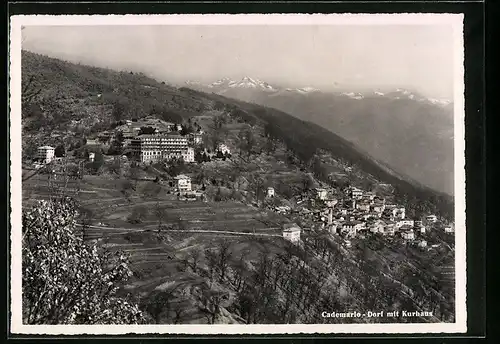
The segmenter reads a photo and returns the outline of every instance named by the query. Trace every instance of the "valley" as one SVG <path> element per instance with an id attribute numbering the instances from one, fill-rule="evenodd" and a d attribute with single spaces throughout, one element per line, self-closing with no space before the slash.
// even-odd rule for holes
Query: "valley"
<path id="1" fill-rule="evenodd" d="M 397 322 L 454 322 L 454 205 L 452 197 L 429 187 L 397 170 L 324 127 L 295 117 L 275 108 L 235 99 L 226 94 L 208 93 L 186 87 L 177 88 L 135 72 L 117 71 L 75 64 L 27 52 L 23 53 L 23 210 L 36 209 L 38 201 L 69 197 L 77 201 L 78 215 L 74 231 L 85 245 L 96 246 L 100 251 L 124 253 L 133 274 L 118 292 L 141 309 L 144 322 L 150 324 L 254 324 L 395 322 L 388 318 L 324 318 L 322 311 L 346 312 L 353 308 L 365 312 L 375 309 L 402 309 L 415 312 L 428 311 L 432 316 L 400 317 Z M 274 86 L 260 83 L 271 91 Z M 256 80 L 242 80 L 249 85 Z"/>
<path id="2" fill-rule="evenodd" d="M 299 118 L 319 125 L 351 142 L 375 158 L 386 163 L 395 170 L 437 190 L 454 195 L 453 103 L 445 99 L 428 98 L 414 91 L 399 88 L 382 92 L 377 90 L 357 92 L 336 90 L 324 91 L 312 87 L 296 88 L 284 88 L 256 79 L 245 77 L 240 82 L 226 78 L 207 85 L 194 82 L 186 83 L 189 87 L 278 109 Z"/>

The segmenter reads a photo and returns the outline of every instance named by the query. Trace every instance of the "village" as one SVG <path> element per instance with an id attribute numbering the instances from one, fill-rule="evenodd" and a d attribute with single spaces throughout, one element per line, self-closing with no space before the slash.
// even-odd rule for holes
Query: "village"
<path id="1" fill-rule="evenodd" d="M 462 225 L 455 225 L 455 197 L 445 189 L 454 181 L 443 169 L 442 158 L 451 159 L 451 154 L 432 155 L 436 137 L 452 135 L 450 123 L 426 98 L 398 90 L 381 95 L 367 91 L 360 97 L 336 89 L 329 91 L 307 87 L 296 74 L 281 70 L 283 58 L 270 61 L 261 53 L 276 71 L 275 86 L 249 76 L 237 81 L 229 74 L 221 85 L 201 86 L 212 78 L 205 63 L 213 46 L 216 74 L 246 73 L 240 60 L 235 62 L 231 73 L 220 60 L 225 56 L 244 58 L 249 52 L 247 43 L 243 54 L 220 54 L 221 39 L 192 56 L 203 62 L 192 69 L 184 51 L 181 68 L 174 68 L 172 56 L 188 41 L 183 37 L 170 41 L 164 33 L 155 36 L 173 44 L 163 56 L 156 49 L 138 59 L 129 54 L 115 54 L 119 47 L 110 45 L 97 50 L 83 48 L 82 54 L 91 54 L 77 62 L 52 50 L 55 46 L 48 46 L 46 53 L 22 49 L 21 78 L 21 134 L 21 187 L 11 190 L 22 194 L 22 237 L 22 270 L 22 319 L 24 324 L 163 324 L 209 325 L 222 324 L 355 324 L 403 324 L 456 322 L 457 302 L 455 232 L 463 234 Z M 328 318 L 321 314 L 371 313 L 405 311 L 414 316 Z M 314 65 L 300 60 L 313 83 L 326 69 L 320 67 L 312 75 L 306 70 Z M 30 37 L 30 26 L 22 26 L 23 45 Z M 132 57 L 134 65 L 116 64 L 116 60 Z M 96 62 L 108 54 L 111 60 L 104 67 Z M 266 65 L 255 65 L 255 74 L 266 73 Z M 150 68 L 148 59 L 154 56 L 161 66 Z M 202 79 L 199 86 L 186 80 L 187 76 Z M 121 47 L 134 34 L 117 41 Z M 78 44 L 67 45 L 78 54 Z M 94 31 L 90 42 L 96 42 Z"/>
<path id="2" fill-rule="evenodd" d="M 149 167 L 158 175 L 142 177 L 170 186 L 171 192 L 180 200 L 186 201 L 207 200 L 205 193 L 205 185 L 196 184 L 189 173 L 179 173 L 174 176 L 167 175 L 153 166 L 184 164 L 202 164 L 208 161 L 220 162 L 237 157 L 226 142 L 218 142 L 215 149 L 211 151 L 205 143 L 205 133 L 198 124 L 189 126 L 167 122 L 149 117 L 137 121 L 125 120 L 112 131 L 107 130 L 85 138 L 85 153 L 73 155 L 57 152 L 57 148 L 45 145 L 38 148 L 34 166 L 41 173 L 51 173 L 57 178 L 58 173 L 77 177 L 100 168 L 96 162 L 97 156 L 101 156 L 102 163 L 117 163 L 124 166 Z M 340 190 L 332 188 L 323 182 L 315 188 L 297 197 L 289 198 L 279 194 L 273 186 L 264 187 L 264 202 L 251 202 L 252 206 L 262 207 L 290 220 L 282 225 L 282 238 L 296 244 L 302 243 L 301 234 L 312 230 L 325 232 L 338 237 L 346 248 L 350 248 L 352 239 L 364 239 L 375 234 L 384 237 L 388 240 L 399 239 L 404 243 L 415 245 L 422 249 L 432 249 L 433 245 L 428 245 L 428 235 L 430 231 L 440 231 L 452 236 L 454 230 L 454 226 L 432 214 L 427 214 L 419 218 L 407 218 L 404 206 L 388 202 L 384 196 L 351 185 Z M 108 145 L 108 151 L 115 150 L 119 155 L 102 154 L 102 147 Z"/>
<path id="3" fill-rule="evenodd" d="M 386 203 L 385 199 L 376 195 L 372 192 L 366 192 L 356 187 L 349 187 L 343 190 L 343 194 L 332 196 L 331 191 L 325 188 L 316 188 L 316 197 L 301 202 L 308 203 L 308 207 L 304 206 L 298 210 L 302 218 L 311 220 L 313 223 L 312 227 L 317 230 L 324 231 L 337 235 L 342 238 L 345 246 L 350 247 L 352 238 L 364 239 L 369 235 L 379 234 L 387 238 L 401 238 L 404 242 L 414 244 L 421 248 L 427 248 L 426 234 L 430 231 L 441 231 L 450 235 L 454 233 L 453 225 L 440 221 L 437 216 L 432 214 L 416 219 L 407 218 L 404 207 L 399 205 Z M 293 242 L 300 242 L 301 228 L 297 225 L 288 226 L 284 231 L 284 237 Z M 277 207 L 276 211 L 283 213 L 291 213 L 290 207 Z M 274 191 L 271 187 L 268 191 L 268 197 L 273 197 Z"/>

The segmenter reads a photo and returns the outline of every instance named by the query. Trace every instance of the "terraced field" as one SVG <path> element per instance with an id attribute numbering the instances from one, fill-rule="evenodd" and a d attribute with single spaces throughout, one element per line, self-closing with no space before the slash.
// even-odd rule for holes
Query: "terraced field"
<path id="1" fill-rule="evenodd" d="M 172 312 L 160 322 L 175 320 L 182 323 L 207 323 L 206 313 L 200 308 L 199 297 L 204 291 L 210 289 L 208 277 L 200 272 L 196 273 L 186 268 L 185 261 L 194 250 L 204 250 L 216 247 L 221 240 L 229 242 L 233 260 L 237 262 L 244 253 L 247 261 L 256 260 L 262 250 L 278 252 L 282 250 L 284 241 L 281 236 L 281 224 L 288 220 L 279 215 L 236 202 L 219 202 L 179 201 L 162 187 L 162 192 L 154 199 L 147 198 L 138 191 L 133 193 L 126 200 L 120 189 L 121 181 L 105 177 L 85 176 L 83 180 L 73 181 L 66 187 L 75 190 L 74 194 L 85 207 L 93 211 L 95 217 L 85 232 L 85 240 L 92 240 L 100 247 L 107 250 L 124 252 L 129 256 L 130 266 L 134 274 L 122 291 L 133 295 L 140 302 L 149 302 L 157 292 L 166 291 L 172 294 L 171 304 Z M 27 180 L 23 185 L 23 207 L 30 206 L 35 200 L 48 198 L 50 191 L 46 175 L 40 175 Z M 158 233 L 158 222 L 153 210 L 158 205 L 166 211 L 167 219 L 163 221 L 163 225 L 178 224 Z M 148 212 L 140 224 L 132 224 L 127 220 L 133 209 L 140 206 L 146 208 Z M 224 323 L 241 323 L 242 319 L 236 319 L 224 309 Z M 137 190 L 141 189 L 146 182 L 138 182 Z M 173 313 L 174 309 L 178 310 L 182 309 L 182 314 Z M 201 260 L 200 266 L 206 264 Z"/>

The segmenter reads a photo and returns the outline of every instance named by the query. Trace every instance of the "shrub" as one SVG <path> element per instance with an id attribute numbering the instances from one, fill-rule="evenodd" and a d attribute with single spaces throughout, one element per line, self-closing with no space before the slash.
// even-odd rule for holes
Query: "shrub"
<path id="1" fill-rule="evenodd" d="M 142 321 L 142 314 L 136 305 L 126 299 L 117 296 L 118 288 L 133 274 L 129 268 L 126 256 L 120 253 L 111 253 L 98 250 L 96 246 L 83 241 L 76 229 L 77 212 L 75 203 L 68 199 L 60 199 L 49 202 L 40 200 L 33 209 L 23 211 L 22 273 L 23 293 L 23 322 L 27 324 L 134 324 Z"/>

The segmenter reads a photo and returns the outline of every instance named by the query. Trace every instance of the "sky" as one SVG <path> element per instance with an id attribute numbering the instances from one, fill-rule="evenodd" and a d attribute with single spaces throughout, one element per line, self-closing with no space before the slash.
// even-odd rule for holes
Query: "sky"
<path id="1" fill-rule="evenodd" d="M 314 87 L 327 91 L 337 88 L 348 89 L 374 89 L 409 88 L 430 97 L 453 99 L 454 48 L 452 27 L 448 25 L 379 25 L 375 26 L 359 25 L 304 25 L 298 26 L 242 25 L 222 26 L 192 25 L 130 26 L 26 26 L 23 32 L 23 49 L 75 62 L 121 70 L 141 71 L 159 80 L 181 85 L 189 79 L 209 83 L 224 77 L 237 79 L 247 76 L 285 87 Z"/>

